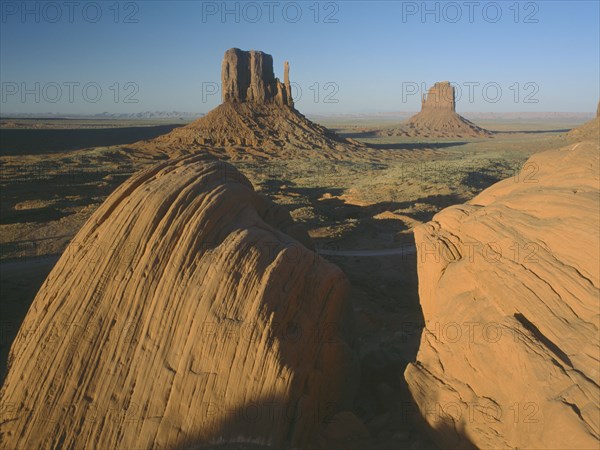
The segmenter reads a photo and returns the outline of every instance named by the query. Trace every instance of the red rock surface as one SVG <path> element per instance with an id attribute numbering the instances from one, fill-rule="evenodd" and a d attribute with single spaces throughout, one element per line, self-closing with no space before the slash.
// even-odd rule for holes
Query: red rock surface
<path id="1" fill-rule="evenodd" d="M 436 215 L 432 221 L 414 229 L 418 258 L 419 294 L 426 324 L 416 362 L 406 367 L 405 376 L 410 390 L 422 414 L 436 432 L 441 446 L 456 448 L 581 448 L 597 448 L 600 430 L 599 306 L 600 296 L 599 142 L 587 141 L 564 148 L 536 154 L 529 159 L 518 176 L 497 183 L 466 204 L 449 207 Z"/>

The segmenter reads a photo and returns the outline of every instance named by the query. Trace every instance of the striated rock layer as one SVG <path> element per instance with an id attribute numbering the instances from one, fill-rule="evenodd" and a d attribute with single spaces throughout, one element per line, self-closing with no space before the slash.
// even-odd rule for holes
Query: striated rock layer
<path id="1" fill-rule="evenodd" d="M 540 153 L 531 157 L 518 176 L 500 182 L 480 194 L 467 204 L 450 207 L 437 214 L 432 221 L 415 229 L 418 258 L 419 293 L 426 324 L 416 362 L 406 367 L 405 378 L 417 405 L 444 447 L 515 448 L 598 448 L 600 431 L 599 348 L 600 225 L 598 142 L 584 142 L 566 148 Z"/>
<path id="2" fill-rule="evenodd" d="M 312 245 L 305 231 L 294 223 L 286 211 L 255 192 L 247 179 L 231 166 L 204 154 L 167 161 L 136 175 L 119 187 L 87 222 L 69 246 L 38 293 L 11 348 L 8 373 L 2 391 L 3 420 L 0 426 L 1 447 L 13 449 L 80 448 L 115 449 L 184 448 L 237 441 L 278 447 L 308 445 L 331 416 L 349 406 L 355 370 L 354 354 L 347 342 L 351 316 L 346 294 L 348 282 L 341 271 L 305 247 Z"/>

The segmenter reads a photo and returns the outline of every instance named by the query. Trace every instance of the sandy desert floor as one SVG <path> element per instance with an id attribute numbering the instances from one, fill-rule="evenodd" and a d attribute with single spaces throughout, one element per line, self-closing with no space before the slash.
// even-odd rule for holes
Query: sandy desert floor
<path id="1" fill-rule="evenodd" d="M 357 413 L 367 425 L 381 448 L 400 447 L 409 440 L 415 448 L 426 448 L 431 444 L 424 438 L 416 437 L 405 407 L 407 401 L 401 379 L 390 377 L 416 356 L 422 319 L 418 300 L 416 266 L 412 229 L 449 205 L 463 203 L 499 180 L 515 176 L 532 153 L 568 145 L 565 131 L 580 124 L 555 121 L 482 121 L 477 124 L 496 132 L 493 138 L 438 140 L 420 140 L 397 137 L 374 137 L 370 130 L 384 128 L 390 124 L 368 121 L 326 119 L 320 122 L 340 134 L 368 144 L 371 150 L 369 157 L 330 161 L 301 157 L 283 160 L 232 161 L 259 190 L 287 208 L 295 220 L 305 225 L 321 254 L 341 267 L 352 282 L 363 377 Z M 35 294 L 60 255 L 89 216 L 117 186 L 132 174 L 154 161 L 127 158 L 127 144 L 163 134 L 182 123 L 143 123 L 120 121 L 96 123 L 19 120 L 2 123 L 0 165 L 0 232 L 1 338 L 0 371 L 4 377 L 8 350 Z M 537 167 L 524 167 L 520 176 L 535 179 Z M 373 162 L 372 149 L 377 153 L 377 162 Z"/>

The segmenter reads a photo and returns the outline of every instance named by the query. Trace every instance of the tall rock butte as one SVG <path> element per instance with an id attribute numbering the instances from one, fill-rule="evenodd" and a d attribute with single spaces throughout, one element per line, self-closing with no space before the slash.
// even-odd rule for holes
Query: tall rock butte
<path id="1" fill-rule="evenodd" d="M 357 364 L 350 342 L 352 310 L 347 297 L 348 281 L 340 269 L 311 252 L 309 235 L 290 218 L 288 211 L 255 192 L 250 182 L 233 167 L 203 153 L 169 160 L 139 173 L 120 186 L 89 219 L 65 251 L 36 296 L 11 348 L 7 376 L 1 392 L 3 417 L 0 426 L 0 447 L 8 449 L 168 449 L 201 448 L 212 445 L 253 445 L 296 448 L 308 446 L 331 417 L 351 404 Z"/>
<path id="2" fill-rule="evenodd" d="M 300 152 L 315 158 L 338 159 L 350 157 L 355 153 L 364 152 L 367 148 L 361 143 L 343 138 L 324 127 L 309 120 L 296 109 L 293 101 L 288 62 L 284 62 L 284 83 L 274 77 L 272 56 L 260 51 L 245 51 L 233 48 L 226 51 L 222 63 L 222 104 L 212 110 L 205 116 L 185 126 L 150 141 L 140 141 L 127 148 L 138 157 L 173 157 L 203 151 L 221 158 L 236 159 L 258 159 L 296 155 Z"/>
<path id="3" fill-rule="evenodd" d="M 441 82 L 436 84 L 428 91 L 427 95 L 423 94 L 422 99 L 422 111 L 448 111 L 455 112 L 455 88 L 448 82 Z"/>
<path id="4" fill-rule="evenodd" d="M 406 367 L 405 376 L 411 393 L 423 416 L 437 433 L 440 445 L 446 448 L 598 448 L 600 436 L 599 343 L 600 257 L 599 144 L 597 140 L 578 143 L 565 148 L 538 153 L 531 157 L 518 175 L 495 184 L 464 205 L 452 206 L 435 215 L 432 221 L 414 229 L 418 255 L 419 294 L 425 322 L 416 362 Z"/>
<path id="5" fill-rule="evenodd" d="M 412 135 L 426 137 L 488 137 L 493 134 L 489 131 L 481 128 L 456 113 L 456 108 L 455 89 L 448 81 L 435 83 L 429 90 L 427 94 L 422 96 L 422 108 L 420 112 L 409 119 L 407 123 L 407 134 Z"/>
<path id="6" fill-rule="evenodd" d="M 261 51 L 243 51 L 237 48 L 233 48 L 226 51 L 222 64 L 222 102 L 251 102 L 261 104 L 274 103 L 280 105 L 294 106 L 291 96 L 291 86 L 289 80 L 289 62 L 284 63 L 284 84 L 275 77 L 273 69 L 273 60 L 272 56 Z"/>

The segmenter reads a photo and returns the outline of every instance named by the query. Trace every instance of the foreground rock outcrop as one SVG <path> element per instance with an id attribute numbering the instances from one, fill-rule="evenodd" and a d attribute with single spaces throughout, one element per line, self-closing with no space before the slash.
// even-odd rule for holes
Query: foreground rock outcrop
<path id="1" fill-rule="evenodd" d="M 376 135 L 387 136 L 430 137 L 452 138 L 477 137 L 490 137 L 493 133 L 478 126 L 456 113 L 455 89 L 448 81 L 435 83 L 422 98 L 422 108 L 420 112 L 413 116 L 404 124 L 397 128 L 377 131 Z"/>
<path id="2" fill-rule="evenodd" d="M 513 448 L 597 448 L 600 430 L 599 347 L 600 246 L 598 142 L 584 142 L 561 149 L 535 154 L 524 166 L 518 177 L 505 180 L 484 191 L 467 204 L 450 207 L 437 214 L 432 221 L 415 229 L 418 258 L 419 293 L 426 324 L 416 362 L 406 367 L 405 378 L 417 405 L 444 447 Z"/>
<path id="3" fill-rule="evenodd" d="M 294 107 L 289 72 L 289 62 L 284 63 L 284 83 L 274 76 L 272 56 L 259 51 L 245 51 L 233 48 L 226 51 L 222 64 L 222 104 L 200 119 L 153 140 L 143 141 L 129 146 L 131 153 L 139 157 L 172 157 L 202 151 L 222 158 L 235 159 L 265 159 L 273 157 L 308 155 L 315 158 L 342 159 L 367 150 L 364 145 L 356 141 L 342 138 L 335 133 L 309 120 Z"/>
<path id="4" fill-rule="evenodd" d="M 327 420 L 350 404 L 357 368 L 348 337 L 352 318 L 347 299 L 347 280 L 341 271 L 309 250 L 311 243 L 306 232 L 292 221 L 287 211 L 256 193 L 247 179 L 231 166 L 204 154 L 167 161 L 140 173 L 121 185 L 90 218 L 68 247 L 38 293 L 11 349 L 8 372 L 2 391 L 1 447 L 10 449 L 83 448 L 107 449 L 192 448 L 220 443 L 244 442 L 277 447 L 311 445 Z"/>

